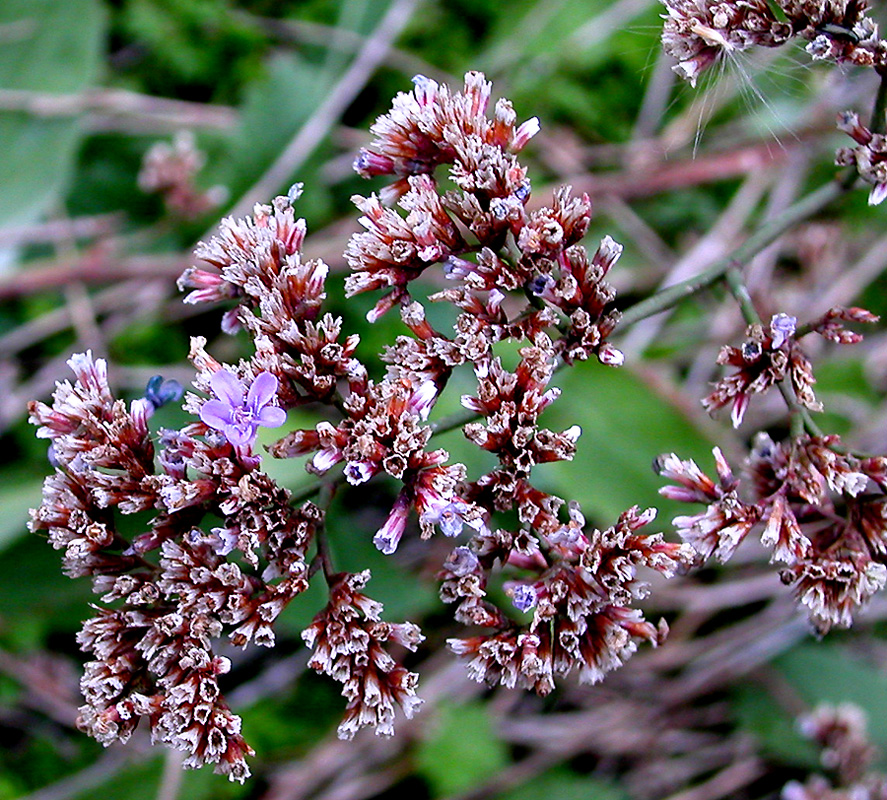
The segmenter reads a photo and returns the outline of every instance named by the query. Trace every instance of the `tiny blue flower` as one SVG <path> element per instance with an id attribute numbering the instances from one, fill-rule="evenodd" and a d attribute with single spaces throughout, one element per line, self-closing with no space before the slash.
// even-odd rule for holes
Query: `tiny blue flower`
<path id="1" fill-rule="evenodd" d="M 144 397 L 150 404 L 155 411 L 159 408 L 168 403 L 178 401 L 183 396 L 183 387 L 175 380 L 164 380 L 162 375 L 154 375 L 147 383 Z"/>

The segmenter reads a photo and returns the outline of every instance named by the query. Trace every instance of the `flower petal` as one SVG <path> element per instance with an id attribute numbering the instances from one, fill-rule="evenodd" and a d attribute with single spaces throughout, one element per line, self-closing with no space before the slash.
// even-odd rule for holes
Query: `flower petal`
<path id="1" fill-rule="evenodd" d="M 286 420 L 286 413 L 284 409 L 274 406 L 265 406 L 255 415 L 254 420 L 256 424 L 267 427 L 278 427 L 284 424 Z"/>
<path id="2" fill-rule="evenodd" d="M 204 403 L 199 412 L 200 419 L 206 424 L 212 428 L 224 432 L 226 428 L 230 426 L 232 419 L 232 410 L 230 405 L 222 400 L 210 399 Z"/>
<path id="3" fill-rule="evenodd" d="M 276 395 L 278 387 L 278 380 L 276 376 L 269 372 L 265 371 L 258 374 L 249 389 L 247 399 L 247 406 L 255 414 L 263 407 L 267 405 Z"/>
<path id="4" fill-rule="evenodd" d="M 257 426 L 250 423 L 240 423 L 228 425 L 223 432 L 229 443 L 235 446 L 243 446 L 249 444 L 254 440 L 257 430 Z"/>
<path id="5" fill-rule="evenodd" d="M 210 384 L 212 389 L 216 396 L 233 408 L 238 408 L 243 405 L 244 391 L 244 387 L 241 381 L 230 371 L 226 369 L 221 369 L 212 374 L 210 380 Z"/>
<path id="6" fill-rule="evenodd" d="M 887 198 L 887 182 L 883 182 L 875 185 L 870 192 L 868 199 L 868 203 L 870 206 L 879 205 Z"/>

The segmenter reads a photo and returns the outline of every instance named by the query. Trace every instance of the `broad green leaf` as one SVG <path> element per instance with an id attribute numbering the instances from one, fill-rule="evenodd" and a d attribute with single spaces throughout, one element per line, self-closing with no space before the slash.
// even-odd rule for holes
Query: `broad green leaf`
<path id="1" fill-rule="evenodd" d="M 6 472 L 0 482 L 0 506 L 3 510 L 0 520 L 0 553 L 13 542 L 27 533 L 28 510 L 40 504 L 42 495 L 42 479 L 30 480 L 23 482 L 15 480 Z"/>
<path id="2" fill-rule="evenodd" d="M 93 599 L 88 578 L 72 580 L 61 573 L 61 554 L 50 546 L 42 535 L 28 534 L 6 548 L 0 555 L 0 573 L 10 578 L 0 582 L 0 617 L 4 624 L 3 633 L 25 639 L 33 638 L 32 632 L 51 625 L 54 629 L 76 630 L 83 619 L 92 615 L 88 605 Z M 19 635 L 16 631 L 20 628 L 26 629 Z"/>
<path id="3" fill-rule="evenodd" d="M 855 703 L 866 713 L 871 740 L 883 751 L 887 748 L 887 676 L 853 655 L 844 646 L 822 643 L 818 644 L 806 643 L 795 647 L 775 661 L 775 667 L 782 673 L 792 686 L 811 707 L 821 703 L 839 704 L 845 702 Z"/>
<path id="4" fill-rule="evenodd" d="M 577 774 L 565 768 L 557 768 L 542 774 L 514 788 L 496 796 L 500 800 L 628 800 L 629 795 L 617 786 L 609 782 Z"/>
<path id="5" fill-rule="evenodd" d="M 416 770 L 430 785 L 434 797 L 445 797 L 461 793 L 487 780 L 508 763 L 508 754 L 505 746 L 497 737 L 486 708 L 477 702 L 458 706 L 440 706 L 436 712 L 438 717 L 435 721 L 427 720 L 431 730 L 430 736 L 417 745 Z"/>
<path id="6" fill-rule="evenodd" d="M 348 491 L 345 487 L 328 512 L 326 526 L 336 568 L 351 572 L 370 569 L 373 578 L 366 587 L 366 594 L 385 605 L 384 619 L 391 622 L 416 621 L 424 613 L 438 606 L 437 590 L 431 583 L 424 581 L 402 561 L 400 555 L 384 555 L 373 544 L 373 536 L 386 519 L 390 506 L 385 498 L 386 493 L 376 488 L 366 490 L 375 502 L 361 506 L 364 487 L 356 487 Z"/>
<path id="7" fill-rule="evenodd" d="M 76 800 L 94 800 L 98 797 L 104 800 L 153 800 L 158 796 L 164 771 L 163 754 L 167 751 L 158 749 L 156 756 L 147 760 L 137 760 L 98 786 L 76 796 Z M 248 795 L 249 783 L 242 785 L 228 781 L 226 777 L 213 774 L 211 765 L 198 770 L 189 770 L 181 776 L 182 785 L 177 796 L 191 800 L 230 800 Z"/>
<path id="8" fill-rule="evenodd" d="M 242 111 L 241 124 L 230 140 L 228 153 L 219 162 L 218 171 L 208 170 L 207 183 L 221 183 L 229 187 L 232 197 L 237 197 L 252 184 L 277 158 L 296 133 L 325 98 L 330 86 L 328 77 L 317 67 L 294 55 L 280 53 L 270 59 L 267 66 L 267 75 L 249 87 Z M 304 181 L 314 203 L 321 192 L 320 182 L 308 183 L 303 169 L 291 179 Z"/>
<path id="9" fill-rule="evenodd" d="M 695 458 L 704 470 L 712 471 L 711 444 L 665 398 L 659 395 L 626 368 L 615 369 L 587 361 L 556 376 L 555 381 L 563 390 L 562 395 L 543 415 L 541 423 L 555 431 L 577 424 L 583 429 L 574 461 L 542 465 L 534 472 L 539 485 L 568 499 L 579 500 L 585 512 L 609 524 L 624 510 L 634 505 L 659 507 L 665 511 L 659 522 L 661 526 L 679 506 L 666 504 L 657 492 L 665 482 L 651 470 L 652 459 L 664 452 L 675 452 L 682 458 Z"/>
<path id="10" fill-rule="evenodd" d="M 0 5 L 0 31 L 3 35 L 0 51 L 0 90 L 20 90 L 63 95 L 84 90 L 95 80 L 103 45 L 104 12 L 97 0 L 5 0 Z M 78 121 L 71 117 L 42 117 L 21 111 L 0 111 L 0 224 L 22 223 L 36 217 L 58 198 L 71 172 L 79 138 Z"/>
<path id="11" fill-rule="evenodd" d="M 758 741 L 766 752 L 776 758 L 787 763 L 810 769 L 818 769 L 820 765 L 818 749 L 798 731 L 794 721 L 778 703 L 774 701 L 764 689 L 743 684 L 737 689 L 732 699 L 732 706 L 740 728 L 752 734 Z"/>
<path id="12" fill-rule="evenodd" d="M 342 718 L 347 701 L 341 695 L 342 685 L 325 675 L 318 674 L 309 668 L 297 680 L 292 690 L 263 699 L 248 708 L 235 708 L 243 719 L 243 734 L 250 744 L 263 759 L 288 758 L 310 751 L 318 741 L 335 730 Z"/>

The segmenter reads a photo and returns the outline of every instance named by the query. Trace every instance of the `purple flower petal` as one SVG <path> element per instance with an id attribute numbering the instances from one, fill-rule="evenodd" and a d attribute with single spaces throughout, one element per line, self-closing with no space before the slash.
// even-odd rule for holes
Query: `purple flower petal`
<path id="1" fill-rule="evenodd" d="M 261 408 L 267 405 L 276 395 L 278 387 L 278 380 L 276 376 L 269 372 L 265 371 L 258 374 L 249 389 L 247 399 L 247 405 L 255 414 Z"/>
<path id="2" fill-rule="evenodd" d="M 249 423 L 238 423 L 236 424 L 228 425 L 223 432 L 229 443 L 235 446 L 235 447 L 250 444 L 255 437 L 256 431 L 256 426 Z"/>
<path id="3" fill-rule="evenodd" d="M 221 369 L 212 374 L 210 379 L 210 383 L 212 390 L 220 400 L 224 401 L 229 407 L 236 408 L 242 407 L 244 395 L 244 386 L 233 373 L 226 369 Z"/>
<path id="4" fill-rule="evenodd" d="M 255 415 L 254 420 L 256 424 L 267 427 L 278 427 L 284 424 L 286 420 L 286 413 L 284 409 L 274 406 L 266 406 L 259 411 L 259 413 Z"/>
<path id="5" fill-rule="evenodd" d="M 223 432 L 231 425 L 232 419 L 232 409 L 230 405 L 222 400 L 210 399 L 204 403 L 199 412 L 200 419 L 210 427 Z"/>

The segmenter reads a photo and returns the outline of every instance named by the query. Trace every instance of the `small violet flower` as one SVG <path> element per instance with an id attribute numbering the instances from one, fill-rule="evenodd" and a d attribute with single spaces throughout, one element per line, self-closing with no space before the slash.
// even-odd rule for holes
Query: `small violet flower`
<path id="1" fill-rule="evenodd" d="M 180 400 L 183 394 L 183 388 L 180 383 L 172 379 L 166 380 L 163 379 L 162 375 L 154 375 L 147 383 L 144 398 L 150 404 L 152 413 L 159 408 L 169 403 Z"/>
<path id="2" fill-rule="evenodd" d="M 211 376 L 210 383 L 212 390 L 219 399 L 209 399 L 200 409 L 200 419 L 210 427 L 223 433 L 233 446 L 243 446 L 251 443 L 255 438 L 259 426 L 278 427 L 286 421 L 286 411 L 271 404 L 276 395 L 278 384 L 276 376 L 268 372 L 259 373 L 248 389 L 233 373 L 226 369 L 220 369 Z"/>
<path id="3" fill-rule="evenodd" d="M 438 525 L 444 536 L 453 537 L 459 536 L 463 529 L 463 525 L 467 524 L 476 530 L 480 530 L 483 526 L 483 519 L 469 521 L 465 517 L 465 513 L 468 509 L 468 505 L 463 500 L 455 499 L 445 502 L 442 498 L 429 505 L 428 509 L 421 514 L 421 520 L 429 524 Z"/>
<path id="4" fill-rule="evenodd" d="M 797 318 L 784 313 L 780 313 L 773 316 L 770 323 L 770 330 L 772 338 L 772 348 L 775 349 L 781 348 L 786 341 L 794 335 L 797 327 Z"/>
<path id="5" fill-rule="evenodd" d="M 526 612 L 537 605 L 538 597 L 536 589 L 532 585 L 524 584 L 516 584 L 511 589 L 511 595 L 512 603 L 520 612 Z"/>

